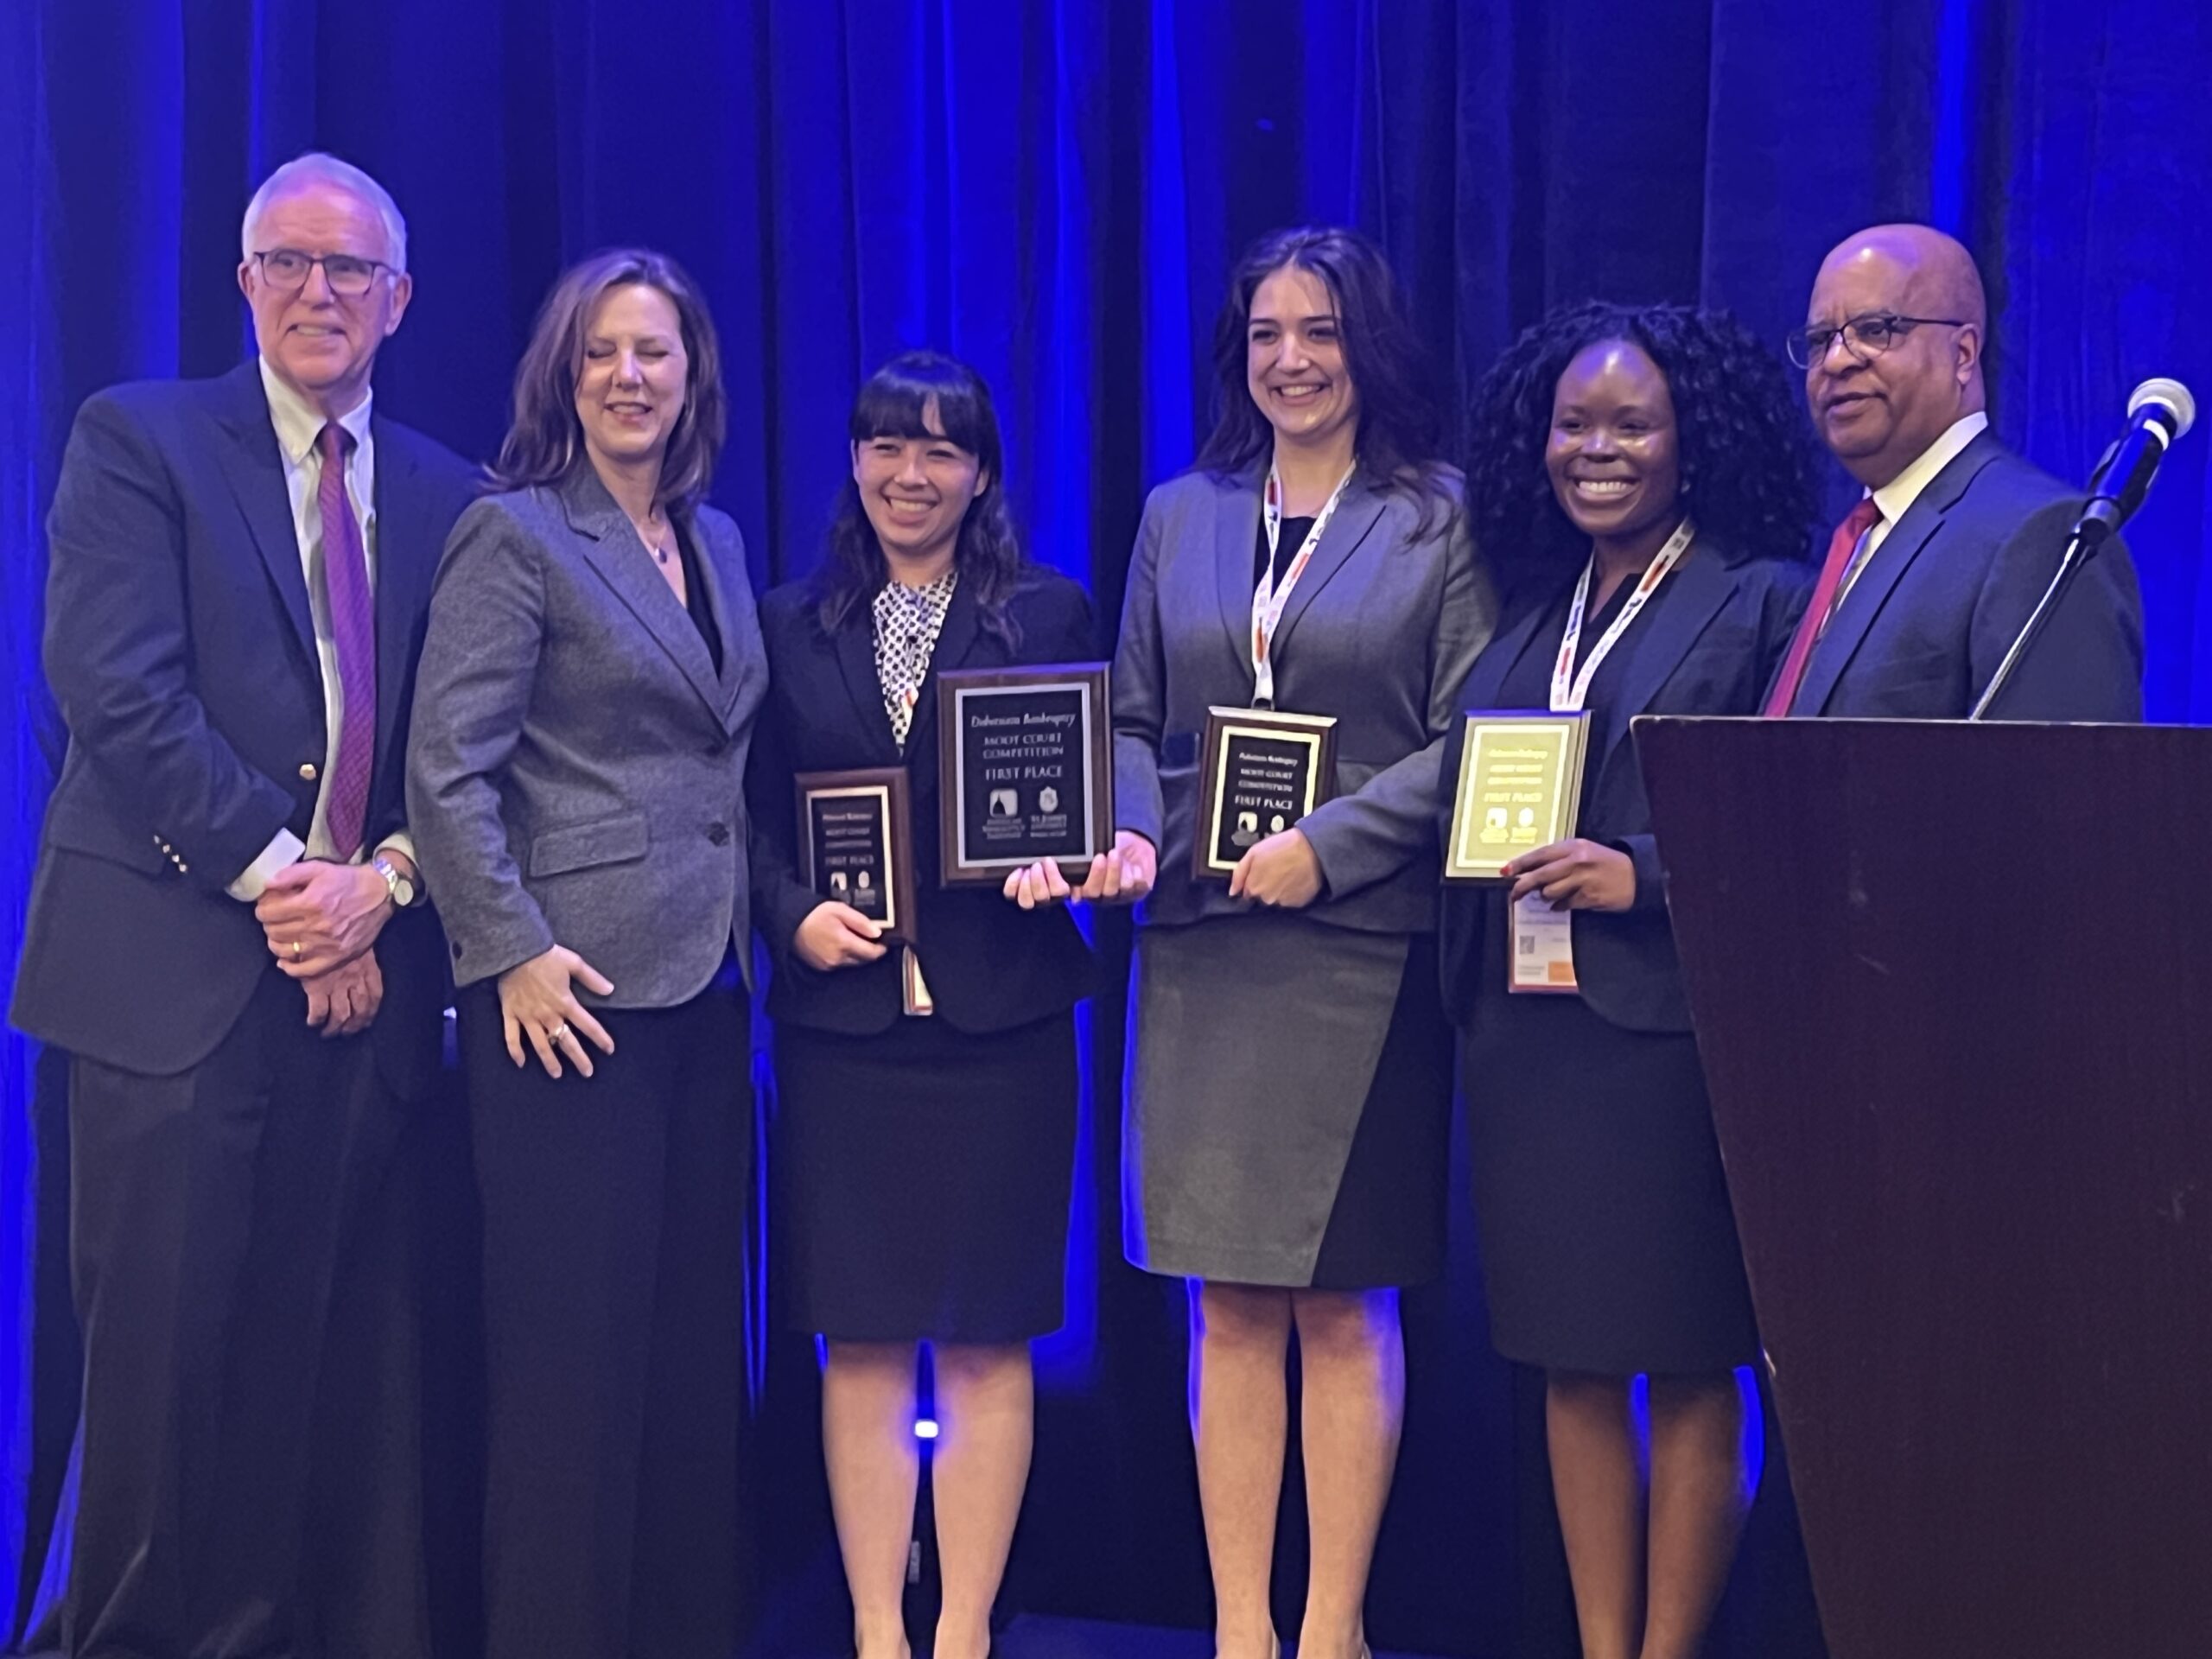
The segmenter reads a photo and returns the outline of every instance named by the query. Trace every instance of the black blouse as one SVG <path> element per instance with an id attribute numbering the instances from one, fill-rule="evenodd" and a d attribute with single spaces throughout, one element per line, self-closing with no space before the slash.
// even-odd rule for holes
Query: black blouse
<path id="1" fill-rule="evenodd" d="M 1278 584 L 1310 533 L 1315 521 L 1315 515 L 1300 518 L 1287 518 L 1281 521 L 1274 562 L 1274 582 Z M 1255 588 L 1269 564 L 1264 517 L 1256 535 L 1254 563 L 1254 581 Z"/>
<path id="2" fill-rule="evenodd" d="M 723 668 L 723 644 L 706 597 L 694 537 L 681 527 L 676 528 L 676 536 L 684 577 L 686 609 L 705 644 L 716 674 L 720 676 Z"/>

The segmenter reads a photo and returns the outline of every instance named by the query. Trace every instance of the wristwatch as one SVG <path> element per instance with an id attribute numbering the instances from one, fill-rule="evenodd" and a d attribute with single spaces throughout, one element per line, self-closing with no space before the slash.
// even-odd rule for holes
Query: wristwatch
<path id="1" fill-rule="evenodd" d="M 416 901 L 417 891 L 415 883 L 401 873 L 397 867 L 381 853 L 372 857 L 372 865 L 385 880 L 392 902 L 397 908 L 408 908 Z"/>

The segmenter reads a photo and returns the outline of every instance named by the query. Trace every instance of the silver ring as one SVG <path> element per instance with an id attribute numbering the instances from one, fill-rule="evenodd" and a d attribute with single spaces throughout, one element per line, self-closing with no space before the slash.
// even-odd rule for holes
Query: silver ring
<path id="1" fill-rule="evenodd" d="M 564 1022 L 547 1033 L 550 1041 L 556 1046 L 569 1040 L 572 1034 L 569 1026 Z"/>

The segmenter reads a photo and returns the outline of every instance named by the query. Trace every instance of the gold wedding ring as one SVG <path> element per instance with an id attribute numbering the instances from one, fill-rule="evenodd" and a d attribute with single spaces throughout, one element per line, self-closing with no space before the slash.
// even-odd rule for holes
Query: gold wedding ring
<path id="1" fill-rule="evenodd" d="M 291 949 L 293 957 L 296 961 L 300 960 L 303 955 L 303 946 L 302 942 L 296 939 L 291 942 Z"/>

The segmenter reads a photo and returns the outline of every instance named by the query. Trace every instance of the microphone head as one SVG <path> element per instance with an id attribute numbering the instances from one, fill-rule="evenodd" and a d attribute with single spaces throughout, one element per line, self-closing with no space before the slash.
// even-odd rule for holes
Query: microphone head
<path id="1" fill-rule="evenodd" d="M 2148 405 L 2158 405 L 2172 414 L 2174 439 L 2184 435 L 2192 426 L 2196 412 L 2194 398 L 2186 387 L 2175 378 L 2158 377 L 2142 382 L 2131 395 L 2127 407 L 2131 418 Z"/>

